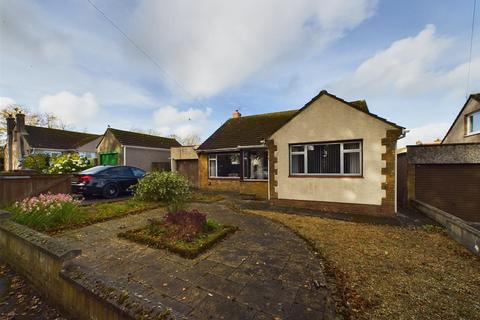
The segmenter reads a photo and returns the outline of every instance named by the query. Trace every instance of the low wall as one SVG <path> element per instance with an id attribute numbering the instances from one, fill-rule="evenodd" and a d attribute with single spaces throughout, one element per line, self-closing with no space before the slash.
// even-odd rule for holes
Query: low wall
<path id="1" fill-rule="evenodd" d="M 12 173 L 0 174 L 0 205 L 7 205 L 13 202 L 21 200 L 25 198 L 49 192 L 54 193 L 70 193 L 71 187 L 71 175 L 56 175 L 34 174 L 17 173 Z"/>
<path id="2" fill-rule="evenodd" d="M 57 306 L 66 313 L 76 319 L 137 319 L 148 315 L 148 318 L 163 319 L 171 319 L 179 316 L 164 308 L 159 308 L 158 304 L 145 308 L 143 302 L 134 297 L 125 297 L 120 288 L 116 288 L 114 280 L 108 282 L 102 277 L 96 275 L 86 267 L 74 264 L 75 259 L 82 251 L 70 248 L 58 240 L 8 220 L 8 214 L 0 211 L 0 258 L 28 280 L 49 302 Z"/>
<path id="3" fill-rule="evenodd" d="M 421 145 L 407 146 L 408 164 L 476 164 L 480 163 L 480 143 L 465 143 L 463 144 L 450 144 L 428 145 Z"/>
<path id="4" fill-rule="evenodd" d="M 457 217 L 439 209 L 417 200 L 412 200 L 411 205 L 445 227 L 450 236 L 463 245 L 476 255 L 480 256 L 480 230 L 474 228 L 461 219 Z"/>

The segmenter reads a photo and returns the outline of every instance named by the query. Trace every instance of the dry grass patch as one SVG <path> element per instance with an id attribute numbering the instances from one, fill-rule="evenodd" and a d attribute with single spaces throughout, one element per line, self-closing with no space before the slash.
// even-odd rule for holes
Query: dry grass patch
<path id="1" fill-rule="evenodd" d="M 263 216 L 281 222 L 307 240 L 323 255 L 337 279 L 345 304 L 350 307 L 346 312 L 350 318 L 371 319 L 480 319 L 480 259 L 452 240 L 439 228 L 421 228 L 366 224 L 264 211 L 248 210 L 247 212 Z"/>

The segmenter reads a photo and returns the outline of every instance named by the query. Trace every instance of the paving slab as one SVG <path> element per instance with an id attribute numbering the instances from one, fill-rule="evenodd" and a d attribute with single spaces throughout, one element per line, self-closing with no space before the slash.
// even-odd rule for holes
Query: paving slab
<path id="1" fill-rule="evenodd" d="M 195 259 L 186 259 L 165 250 L 153 248 L 117 237 L 118 233 L 145 225 L 152 218 L 161 218 L 165 213 L 162 208 L 69 231 L 56 236 L 82 250 L 82 255 L 75 259 L 76 264 L 87 266 L 95 272 L 113 280 L 117 286 L 151 304 L 163 304 L 189 319 L 329 319 L 335 317 L 335 310 L 330 298 L 330 291 L 325 285 L 324 267 L 322 262 L 306 243 L 290 230 L 279 224 L 262 217 L 237 212 L 220 203 L 191 205 L 222 223 L 236 226 L 240 229 Z"/>

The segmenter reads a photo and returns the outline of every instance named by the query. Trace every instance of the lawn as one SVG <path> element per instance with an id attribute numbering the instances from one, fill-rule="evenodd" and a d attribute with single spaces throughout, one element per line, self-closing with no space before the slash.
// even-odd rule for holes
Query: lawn
<path id="1" fill-rule="evenodd" d="M 60 219 L 43 219 L 44 215 L 38 215 L 39 219 L 34 219 L 30 216 L 19 212 L 14 209 L 9 209 L 12 213 L 12 220 L 25 225 L 42 232 L 53 234 L 70 229 L 73 229 L 108 220 L 123 217 L 127 215 L 136 214 L 148 210 L 160 207 L 162 204 L 158 202 L 153 202 L 139 201 L 132 199 L 119 201 L 98 203 L 86 206 L 74 206 L 71 210 L 71 214 L 66 215 L 62 213 L 59 217 L 65 217 Z"/>
<path id="2" fill-rule="evenodd" d="M 269 211 L 249 210 L 245 212 L 266 217 L 279 222 L 292 229 L 299 235 L 307 240 L 325 259 L 330 273 L 334 275 L 337 281 L 337 294 L 344 303 L 338 309 L 352 319 L 480 319 L 480 259 L 448 237 L 441 229 L 434 227 L 405 227 L 348 222 L 322 218 L 287 214 Z"/>

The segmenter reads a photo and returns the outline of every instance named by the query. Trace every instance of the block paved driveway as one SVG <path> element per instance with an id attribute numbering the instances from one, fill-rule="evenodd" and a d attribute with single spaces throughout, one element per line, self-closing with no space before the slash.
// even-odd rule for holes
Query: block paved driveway
<path id="1" fill-rule="evenodd" d="M 162 304 L 191 319 L 331 319 L 335 317 L 335 308 L 328 289 L 325 285 L 324 268 L 320 259 L 316 257 L 303 240 L 299 238 L 290 230 L 265 218 L 235 212 L 220 203 L 213 204 L 192 204 L 196 208 L 223 223 L 237 226 L 241 229 L 195 259 L 185 259 L 164 250 L 151 248 L 116 237 L 119 232 L 145 225 L 148 218 L 157 217 L 164 214 L 163 209 L 156 209 L 136 215 L 97 224 L 72 231 L 58 236 L 76 247 L 82 249 L 82 254 L 75 263 L 86 265 L 104 277 L 114 279 L 115 284 L 146 301 Z"/>

